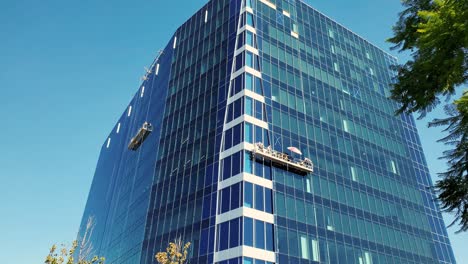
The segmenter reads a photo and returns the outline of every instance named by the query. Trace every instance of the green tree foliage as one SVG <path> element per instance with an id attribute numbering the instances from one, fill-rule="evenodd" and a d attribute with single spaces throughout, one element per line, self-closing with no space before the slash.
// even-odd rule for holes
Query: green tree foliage
<path id="1" fill-rule="evenodd" d="M 402 104 L 398 112 L 415 112 L 424 113 L 431 110 L 439 103 L 438 96 L 444 96 L 454 94 L 456 87 L 465 83 L 468 79 L 467 67 L 468 29 L 468 0 L 404 0 L 403 3 L 406 8 L 400 15 L 400 19 L 394 27 L 394 37 L 387 40 L 395 44 L 394 48 L 403 51 L 412 51 L 413 59 L 402 65 L 394 66 L 397 73 L 396 82 L 393 86 L 391 98 Z"/>
<path id="2" fill-rule="evenodd" d="M 177 239 L 173 242 L 169 243 L 169 245 L 166 250 L 166 252 L 160 252 L 156 254 L 155 258 L 159 264 L 182 264 L 186 263 L 187 259 L 188 251 L 191 244 L 190 242 L 185 243 L 185 246 L 183 243 L 181 239 L 179 239 L 181 238 Z"/>
<path id="3" fill-rule="evenodd" d="M 442 202 L 442 206 L 446 211 L 455 212 L 456 218 L 460 221 L 461 227 L 460 231 L 466 231 L 468 228 L 468 176 L 467 178 L 468 167 L 468 92 L 465 92 L 463 96 L 452 105 L 447 105 L 444 110 L 449 117 L 442 119 L 436 119 L 428 125 L 433 126 L 446 126 L 445 130 L 449 135 L 439 140 L 439 141 L 451 146 L 455 146 L 455 148 L 444 152 L 444 158 L 448 160 L 449 168 L 447 172 L 441 174 L 444 178 L 436 183 L 436 187 L 439 191 L 439 198 Z M 455 220 L 452 224 L 456 222 Z"/>
<path id="4" fill-rule="evenodd" d="M 77 241 L 74 241 L 72 245 L 69 249 L 64 245 L 62 245 L 61 251 L 57 251 L 57 246 L 53 245 L 48 254 L 44 263 L 47 264 L 104 264 L 105 259 L 102 257 L 94 256 L 91 260 L 87 260 L 81 259 L 75 261 L 74 255 L 78 245 Z"/>
<path id="5" fill-rule="evenodd" d="M 387 41 L 395 44 L 394 49 L 412 52 L 412 59 L 402 65 L 397 65 L 392 68 L 396 71 L 396 76 L 391 93 L 391 98 L 400 103 L 397 113 L 419 113 L 421 118 L 440 103 L 440 97 L 450 98 L 455 93 L 456 89 L 467 83 L 468 77 L 468 0 L 402 0 L 405 9 L 393 29 L 395 35 Z M 459 221 L 461 227 L 460 231 L 468 231 L 468 156 L 468 140 L 466 136 L 468 132 L 467 120 L 468 114 L 467 106 L 468 94 L 465 93 L 462 98 L 446 107 L 448 118 L 435 120 L 429 126 L 448 126 L 445 130 L 450 135 L 440 140 L 454 149 L 444 152 L 443 158 L 447 159 L 449 167 L 448 171 L 440 174 L 442 179 L 437 182 L 436 186 L 442 206 L 445 210 L 456 214 L 456 218 L 453 224 Z"/>

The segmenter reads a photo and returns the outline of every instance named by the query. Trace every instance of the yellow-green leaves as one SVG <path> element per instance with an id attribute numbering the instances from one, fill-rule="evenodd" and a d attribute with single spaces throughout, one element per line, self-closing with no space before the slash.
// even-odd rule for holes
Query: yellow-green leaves
<path id="1" fill-rule="evenodd" d="M 66 245 L 61 245 L 61 249 L 57 251 L 57 246 L 53 245 L 50 250 L 48 255 L 47 255 L 44 263 L 47 264 L 104 264 L 105 258 L 103 257 L 94 256 L 90 261 L 82 259 L 76 262 L 73 256 L 75 252 L 78 245 L 77 241 L 73 241 L 72 246 L 68 249 Z"/>
<path id="2" fill-rule="evenodd" d="M 186 263 L 187 259 L 188 251 L 191 244 L 190 242 L 186 242 L 184 246 L 181 239 L 177 239 L 176 241 L 169 243 L 169 245 L 166 250 L 166 252 L 160 252 L 156 254 L 155 258 L 159 264 L 182 264 Z"/>

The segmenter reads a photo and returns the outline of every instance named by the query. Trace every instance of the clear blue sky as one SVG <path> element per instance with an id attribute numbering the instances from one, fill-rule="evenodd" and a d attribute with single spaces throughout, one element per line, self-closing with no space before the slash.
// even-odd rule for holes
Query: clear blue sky
<path id="1" fill-rule="evenodd" d="M 138 87 L 145 66 L 151 63 L 160 48 L 164 47 L 171 34 L 181 23 L 206 2 L 201 0 L 136 0 L 132 1 L 60 0 L 16 0 L 12 1 L 0 0 L 0 147 L 0 258 L 3 264 L 24 264 L 41 263 L 51 244 L 71 241 L 75 238 L 84 207 L 102 142 Z M 396 14 L 401 9 L 399 1 L 391 0 L 338 0 L 334 1 L 310 0 L 311 5 L 382 48 L 389 48 L 384 40 L 391 35 L 390 27 L 396 20 Z M 432 175 L 444 169 L 444 162 L 436 160 L 444 147 L 433 142 L 441 136 L 440 131 L 426 128 L 425 121 L 419 123 L 419 128 Z M 467 258 L 468 234 L 454 235 L 453 227 L 449 231 L 458 262 Z"/>

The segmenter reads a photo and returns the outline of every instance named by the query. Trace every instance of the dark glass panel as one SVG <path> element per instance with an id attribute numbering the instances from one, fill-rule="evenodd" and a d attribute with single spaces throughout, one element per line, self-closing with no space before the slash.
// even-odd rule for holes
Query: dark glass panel
<path id="1" fill-rule="evenodd" d="M 244 217 L 244 245 L 251 246 L 253 246 L 253 234 L 254 236 L 253 229 L 253 219 L 246 217 Z"/>
<path id="2" fill-rule="evenodd" d="M 264 198 L 263 187 L 258 185 L 255 185 L 255 206 L 254 208 L 258 210 L 263 211 L 264 209 Z"/>
<path id="3" fill-rule="evenodd" d="M 240 207 L 240 183 L 238 183 L 231 186 L 231 202 L 230 200 L 231 206 L 231 210 L 235 209 Z"/>
<path id="4" fill-rule="evenodd" d="M 231 248 L 239 246 L 239 239 L 240 231 L 239 226 L 240 218 L 236 218 L 238 219 L 231 220 L 230 223 L 230 227 L 229 238 L 230 242 L 229 247 Z"/>
<path id="5" fill-rule="evenodd" d="M 265 188 L 265 211 L 269 213 L 273 213 L 272 193 L 272 190 L 268 188 Z"/>
<path id="6" fill-rule="evenodd" d="M 265 247 L 265 224 L 263 221 L 255 220 L 255 247 L 257 248 L 264 249 Z"/>
<path id="7" fill-rule="evenodd" d="M 219 249 L 220 251 L 228 249 L 229 243 L 229 238 L 227 237 L 229 233 L 229 222 L 224 222 L 219 225 L 219 232 L 220 236 L 219 241 Z"/>
<path id="8" fill-rule="evenodd" d="M 244 207 L 247 207 L 252 208 L 253 206 L 253 184 L 248 182 L 244 182 Z"/>

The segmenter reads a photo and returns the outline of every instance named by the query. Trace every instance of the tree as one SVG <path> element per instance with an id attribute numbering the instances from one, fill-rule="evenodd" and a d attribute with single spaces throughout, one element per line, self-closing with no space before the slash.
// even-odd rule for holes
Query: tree
<path id="1" fill-rule="evenodd" d="M 405 10 L 400 13 L 399 20 L 393 28 L 394 36 L 387 40 L 395 45 L 394 49 L 412 52 L 412 59 L 402 65 L 396 65 L 392 67 L 396 74 L 390 97 L 401 105 L 396 114 L 407 113 L 420 113 L 420 118 L 440 104 L 440 98 L 444 97 L 448 100 L 463 85 L 468 82 L 468 0 L 402 0 Z M 461 98 L 448 105 L 445 109 L 449 117 L 444 119 L 436 119 L 428 126 L 448 126 L 445 130 L 449 135 L 439 141 L 453 148 L 443 153 L 443 159 L 447 159 L 448 171 L 440 173 L 441 179 L 435 185 L 436 192 L 444 210 L 448 212 L 454 212 L 456 217 L 452 225 L 459 222 L 461 231 L 468 231 L 468 130 L 467 122 L 468 114 L 468 93 L 464 93 Z"/>
<path id="2" fill-rule="evenodd" d="M 63 243 L 60 252 L 57 252 L 57 246 L 55 245 L 52 246 L 49 253 L 46 258 L 45 264 L 104 264 L 105 258 L 96 256 L 92 257 L 91 260 L 88 260 L 93 248 L 92 244 L 90 239 L 94 229 L 95 223 L 95 218 L 91 215 L 87 220 L 86 228 L 83 237 L 78 240 L 73 241 L 72 245 L 69 249 Z"/>
<path id="3" fill-rule="evenodd" d="M 74 241 L 72 245 L 69 249 L 64 245 L 62 245 L 62 249 L 57 253 L 57 246 L 53 245 L 44 263 L 47 264 L 104 264 L 105 259 L 102 257 L 94 256 L 90 261 L 82 259 L 75 262 L 74 254 L 78 246 L 78 242 Z"/>
<path id="4" fill-rule="evenodd" d="M 429 126 L 448 126 L 443 130 L 450 134 L 438 141 L 443 142 L 448 145 L 455 145 L 455 149 L 445 151 L 443 157 L 448 160 L 449 168 L 447 172 L 441 174 L 444 179 L 437 182 L 435 186 L 439 191 L 439 198 L 442 203 L 442 208 L 447 211 L 455 212 L 456 219 L 459 219 L 461 226 L 460 232 L 468 230 L 468 178 L 466 175 L 468 171 L 468 95 L 467 91 L 460 99 L 455 101 L 454 105 L 447 105 L 444 110 L 449 117 L 442 119 L 436 119 L 429 124 Z"/>
<path id="5" fill-rule="evenodd" d="M 187 242 L 184 246 L 182 241 L 179 237 L 179 239 L 177 239 L 173 242 L 169 243 L 169 245 L 166 250 L 166 252 L 161 252 L 157 253 L 155 257 L 158 263 L 163 264 L 182 264 L 186 263 L 187 259 L 188 250 L 191 244 L 190 242 Z"/>

